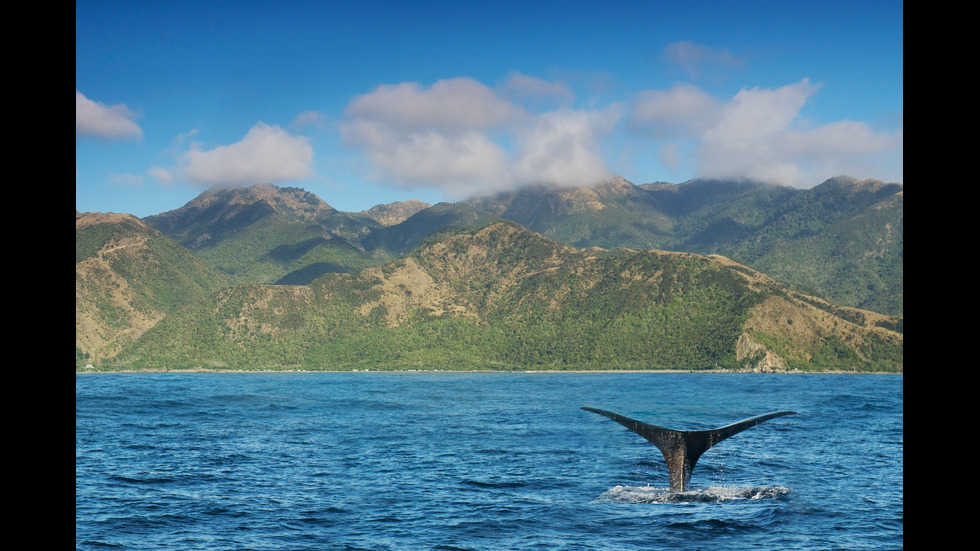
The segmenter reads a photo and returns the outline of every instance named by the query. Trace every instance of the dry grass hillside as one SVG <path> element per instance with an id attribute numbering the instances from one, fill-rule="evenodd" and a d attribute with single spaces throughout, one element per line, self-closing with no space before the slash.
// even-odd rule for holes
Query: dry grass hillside
<path id="1" fill-rule="evenodd" d="M 136 340 L 179 305 L 202 298 L 208 291 L 222 284 L 222 277 L 211 268 L 204 265 L 191 254 L 131 215 L 108 213 L 76 214 L 76 353 L 87 361 L 94 362 L 113 357 L 126 345 Z"/>
<path id="2" fill-rule="evenodd" d="M 113 265 L 123 257 L 141 257 L 147 253 L 146 242 L 149 237 L 146 233 L 125 232 L 113 235 L 95 254 L 76 263 L 76 348 L 87 354 L 94 361 L 114 356 L 126 344 L 135 340 L 167 315 L 165 310 L 146 306 L 139 297 L 140 292 L 131 285 L 129 278 L 113 269 Z M 130 215 L 109 213 L 89 213 L 76 218 L 76 232 L 101 225 L 135 226 L 140 222 Z"/>
<path id="3" fill-rule="evenodd" d="M 751 310 L 737 345 L 736 359 L 745 361 L 757 371 L 770 371 L 787 370 L 791 360 L 806 364 L 813 360 L 815 351 L 821 350 L 829 342 L 840 343 L 862 360 L 868 360 L 868 343 L 883 342 L 901 345 L 904 335 L 889 328 L 897 318 L 859 309 L 838 307 L 823 299 L 786 289 L 779 293 L 771 295 Z M 776 288 L 777 282 L 767 275 L 737 263 L 721 255 L 710 255 L 711 260 L 734 269 L 755 289 Z"/>
<path id="4" fill-rule="evenodd" d="M 258 368 L 288 369 L 413 368 L 468 369 L 747 369 L 759 371 L 824 370 L 903 371 L 901 319 L 838 306 L 786 287 L 765 274 L 718 255 L 708 256 L 685 252 L 579 249 L 550 240 L 513 222 L 498 222 L 481 227 L 451 229 L 432 235 L 410 253 L 382 266 L 351 273 L 327 273 L 307 285 L 230 285 L 190 252 L 136 219 L 123 215 L 84 215 L 76 220 L 76 352 L 92 363 L 129 369 Z"/>

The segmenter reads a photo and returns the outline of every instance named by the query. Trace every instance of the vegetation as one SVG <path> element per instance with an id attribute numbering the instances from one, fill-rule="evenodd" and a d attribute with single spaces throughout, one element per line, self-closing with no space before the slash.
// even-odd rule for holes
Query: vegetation
<path id="1" fill-rule="evenodd" d="M 757 359 L 739 356 L 736 344 L 765 298 L 786 292 L 704 256 L 681 253 L 577 250 L 556 243 L 507 221 L 476 229 L 450 231 L 431 238 L 406 257 L 380 267 L 349 274 L 327 274 L 307 286 L 238 285 L 171 314 L 102 367 L 120 369 L 303 369 L 307 370 L 404 369 L 740 369 Z M 819 341 L 819 349 L 801 350 L 795 341 L 769 336 L 770 347 L 793 359 L 790 369 L 883 369 L 880 359 L 839 339 Z M 847 339 L 864 341 L 876 332 L 835 316 Z M 801 318 L 828 313 L 796 300 L 794 313 Z M 891 350 L 899 360 L 889 368 L 901 370 L 901 336 Z"/>
<path id="2" fill-rule="evenodd" d="M 381 206 L 359 214 L 341 213 L 304 190 L 266 186 L 206 192 L 183 208 L 147 218 L 149 224 L 200 255 L 203 260 L 223 270 L 240 283 L 304 284 L 325 273 L 355 271 L 394 260 L 421 244 L 430 235 L 446 227 L 473 227 L 501 219 L 512 220 L 555 241 L 577 247 L 654 249 L 724 255 L 766 273 L 802 291 L 828 298 L 840 305 L 896 315 L 903 313 L 903 186 L 838 177 L 807 190 L 745 182 L 697 180 L 678 185 L 661 183 L 638 186 L 621 179 L 590 188 L 527 188 L 486 198 L 427 206 L 418 203 Z"/>
<path id="3" fill-rule="evenodd" d="M 529 190 L 476 202 L 480 207 L 494 211 L 552 239 L 578 247 L 653 249 L 725 255 L 799 288 L 831 298 L 842 305 L 899 315 L 903 312 L 903 186 L 872 181 L 860 182 L 841 176 L 806 191 L 751 182 L 694 181 L 679 185 L 659 184 L 636 186 L 624 181 L 587 190 Z"/>
<path id="4" fill-rule="evenodd" d="M 703 182 L 635 186 L 621 179 L 590 189 L 535 189 L 453 204 L 404 203 L 355 214 L 340 213 L 305 190 L 267 186 L 206 192 L 183 208 L 146 219 L 159 231 L 128 215 L 76 215 L 76 368 L 91 364 L 99 369 L 520 369 L 702 369 L 902 371 L 902 187 L 839 178 L 807 191 L 742 182 Z M 854 306 L 862 304 L 880 305 L 881 314 Z"/>
<path id="5" fill-rule="evenodd" d="M 147 330 L 168 314 L 186 305 L 198 303 L 229 283 L 224 276 L 172 241 L 130 215 L 85 214 L 76 219 L 76 366 L 98 361 L 115 355 L 126 344 L 137 339 Z"/>

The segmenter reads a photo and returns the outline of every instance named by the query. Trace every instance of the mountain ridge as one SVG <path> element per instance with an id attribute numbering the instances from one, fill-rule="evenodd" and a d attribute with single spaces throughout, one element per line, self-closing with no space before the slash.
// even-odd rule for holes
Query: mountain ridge
<path id="1" fill-rule="evenodd" d="M 592 188 L 533 188 L 470 201 L 429 205 L 416 201 L 377 206 L 359 213 L 342 213 L 304 189 L 272 186 L 206 192 L 181 209 L 141 220 L 125 214 L 76 212 L 76 365 L 145 369 L 170 367 L 220 369 L 265 365 L 304 369 L 361 368 L 380 362 L 399 368 L 513 368 L 536 366 L 546 369 L 657 368 L 784 370 L 827 370 L 837 364 L 859 370 L 902 370 L 902 185 L 840 177 L 805 191 L 746 182 L 631 183 L 621 178 Z M 847 280 L 898 303 L 897 313 L 859 307 L 868 300 L 856 294 L 843 304 L 806 282 L 814 277 Z M 651 242 L 689 248 L 681 251 L 649 246 Z M 656 346 L 643 340 L 648 331 Z"/>
<path id="2" fill-rule="evenodd" d="M 895 314 L 903 311 L 903 185 L 838 176 L 807 190 L 749 181 L 694 180 L 680 184 L 658 183 L 635 185 L 620 177 L 591 187 L 568 188 L 539 186 L 454 203 L 398 205 L 379 205 L 361 213 L 343 213 L 332 209 L 315 220 L 272 216 L 268 201 L 234 207 L 242 212 L 234 222 L 202 213 L 196 220 L 176 222 L 181 209 L 146 218 L 147 222 L 199 253 L 243 283 L 307 283 L 324 272 L 353 270 L 384 263 L 405 253 L 441 227 L 481 225 L 496 219 L 509 219 L 554 240 L 580 248 L 592 247 L 672 250 L 726 255 L 810 292 L 823 295 L 849 306 Z M 285 267 L 252 265 L 277 246 L 296 247 L 315 238 L 323 247 Z M 210 245 L 196 248 L 185 232 L 171 229 L 176 226 L 196 227 Z M 402 215 L 378 221 L 370 214 L 397 208 Z M 320 201 L 310 194 L 295 188 L 282 188 L 281 194 L 305 194 L 304 202 Z M 262 189 L 268 195 L 275 185 Z"/>

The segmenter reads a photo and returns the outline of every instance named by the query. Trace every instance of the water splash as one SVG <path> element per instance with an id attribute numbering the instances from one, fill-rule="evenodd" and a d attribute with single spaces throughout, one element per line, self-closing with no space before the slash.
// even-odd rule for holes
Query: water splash
<path id="1" fill-rule="evenodd" d="M 663 504 L 668 503 L 721 503 L 739 500 L 781 499 L 788 495 L 790 490 L 785 487 L 778 486 L 722 487 L 712 487 L 682 492 L 673 492 L 666 488 L 660 488 L 649 486 L 640 487 L 618 485 L 602 493 L 594 502 L 601 503 Z"/>

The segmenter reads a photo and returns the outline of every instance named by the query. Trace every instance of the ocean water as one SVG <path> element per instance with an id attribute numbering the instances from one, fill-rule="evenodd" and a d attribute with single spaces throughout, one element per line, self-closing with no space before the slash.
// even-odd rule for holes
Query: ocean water
<path id="1" fill-rule="evenodd" d="M 273 550 L 497 550 L 501 549 L 594 550 L 665 549 L 901 549 L 903 545 L 903 379 L 902 375 L 617 373 L 357 373 L 169 374 L 76 374 L 76 549 Z M 669 493 L 666 462 L 657 447 L 609 419 L 580 409 L 581 405 L 605 409 L 658 425 L 685 430 L 712 428 L 774 410 L 794 410 L 798 414 L 773 419 L 729 438 L 704 453 L 693 472 L 691 492 Z"/>

